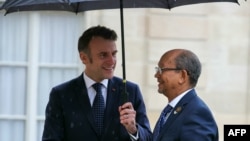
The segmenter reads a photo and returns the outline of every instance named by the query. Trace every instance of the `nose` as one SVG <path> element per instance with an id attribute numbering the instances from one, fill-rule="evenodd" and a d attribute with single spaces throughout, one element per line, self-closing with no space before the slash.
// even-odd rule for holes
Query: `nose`
<path id="1" fill-rule="evenodd" d="M 154 77 L 157 78 L 159 77 L 159 72 L 155 72 Z"/>
<path id="2" fill-rule="evenodd" d="M 111 55 L 109 56 L 107 61 L 111 64 L 117 63 L 116 62 L 116 56 L 113 56 Z"/>

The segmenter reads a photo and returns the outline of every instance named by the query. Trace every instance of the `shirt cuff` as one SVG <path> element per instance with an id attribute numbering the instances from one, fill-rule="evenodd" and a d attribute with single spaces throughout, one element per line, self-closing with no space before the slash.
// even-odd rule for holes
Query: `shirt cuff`
<path id="1" fill-rule="evenodd" d="M 139 138 L 138 132 L 137 131 L 135 135 L 134 133 L 134 135 L 129 133 L 130 137 L 132 141 L 137 141 Z"/>

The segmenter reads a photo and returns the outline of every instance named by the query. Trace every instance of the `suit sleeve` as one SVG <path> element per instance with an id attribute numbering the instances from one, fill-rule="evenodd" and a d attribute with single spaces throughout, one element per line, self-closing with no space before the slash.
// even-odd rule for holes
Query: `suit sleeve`
<path id="1" fill-rule="evenodd" d="M 194 112 L 189 114 L 192 116 L 187 116 L 183 123 L 181 134 L 181 139 L 187 141 L 218 141 L 218 133 L 217 135 L 218 130 L 216 124 L 212 115 L 209 109 L 205 108 L 199 108 L 198 110 L 194 111 L 192 111 Z"/>
<path id="2" fill-rule="evenodd" d="M 139 137 L 139 141 L 151 141 L 152 137 L 152 134 L 148 118 L 147 116 L 145 104 L 140 90 L 138 86 L 136 85 L 135 84 L 135 88 L 132 96 L 130 97 L 133 97 L 133 100 L 131 100 L 133 104 L 134 108 L 136 112 L 136 119 L 138 130 Z"/>
<path id="3" fill-rule="evenodd" d="M 63 129 L 64 131 L 63 124 L 63 114 L 61 108 L 60 102 L 60 98 L 58 94 L 55 89 L 52 89 L 50 94 L 49 101 L 46 107 L 45 114 L 46 118 L 45 121 L 43 134 L 42 139 L 42 141 L 62 141 L 63 137 Z"/>

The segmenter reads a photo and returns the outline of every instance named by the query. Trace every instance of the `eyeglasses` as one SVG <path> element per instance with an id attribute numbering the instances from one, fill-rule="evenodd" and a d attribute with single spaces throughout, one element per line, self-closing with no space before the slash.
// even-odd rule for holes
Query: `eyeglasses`
<path id="1" fill-rule="evenodd" d="M 168 71 L 179 70 L 183 70 L 179 68 L 170 68 L 164 67 L 166 68 L 155 67 L 156 74 L 157 73 L 162 74 L 163 71 Z"/>

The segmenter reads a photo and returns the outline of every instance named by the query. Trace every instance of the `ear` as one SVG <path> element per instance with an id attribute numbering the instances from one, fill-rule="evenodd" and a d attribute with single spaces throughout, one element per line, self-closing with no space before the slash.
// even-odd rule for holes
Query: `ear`
<path id="1" fill-rule="evenodd" d="M 189 77 L 188 74 L 188 72 L 187 71 L 183 69 L 182 71 L 181 69 L 180 76 L 179 83 L 182 84 L 187 82 Z"/>
<path id="2" fill-rule="evenodd" d="M 80 51 L 79 56 L 83 64 L 86 64 L 88 60 L 87 54 L 83 53 L 85 52 L 81 52 Z"/>

